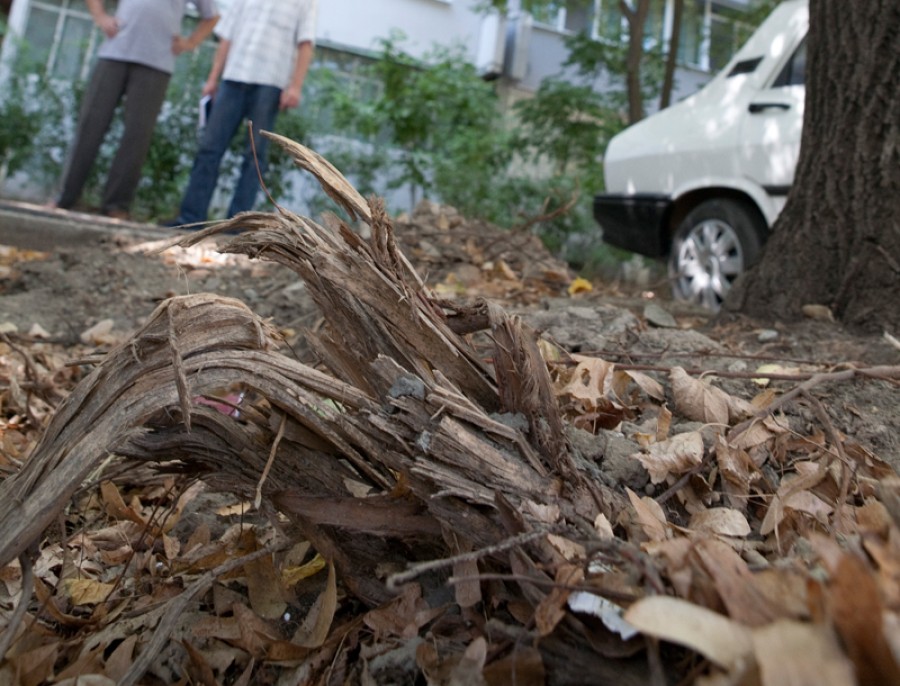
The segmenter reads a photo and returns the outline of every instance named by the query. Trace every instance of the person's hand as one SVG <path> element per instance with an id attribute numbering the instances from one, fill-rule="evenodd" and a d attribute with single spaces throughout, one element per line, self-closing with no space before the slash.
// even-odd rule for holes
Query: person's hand
<path id="1" fill-rule="evenodd" d="M 172 45 L 172 53 L 177 56 L 187 52 L 191 52 L 194 48 L 189 39 L 179 35 L 173 36 Z"/>
<path id="2" fill-rule="evenodd" d="M 117 19 L 109 14 L 105 13 L 96 20 L 97 25 L 108 38 L 113 38 L 119 33 L 119 25 Z"/>
<path id="3" fill-rule="evenodd" d="M 284 90 L 283 89 L 280 99 L 280 109 L 282 110 L 294 108 L 299 105 L 301 98 L 301 93 L 299 88 L 290 87 Z"/>
<path id="4" fill-rule="evenodd" d="M 201 92 L 201 96 L 207 96 L 214 97 L 217 91 L 218 85 L 218 80 L 207 80 L 204 84 Z"/>

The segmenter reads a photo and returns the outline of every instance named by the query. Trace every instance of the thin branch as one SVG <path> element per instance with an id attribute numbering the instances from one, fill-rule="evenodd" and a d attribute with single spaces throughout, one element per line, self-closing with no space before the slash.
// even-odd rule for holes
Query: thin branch
<path id="1" fill-rule="evenodd" d="M 890 381 L 900 381 L 900 366 L 878 366 L 864 369 L 849 369 L 838 372 L 816 374 L 801 383 L 758 412 L 752 417 L 737 425 L 728 434 L 727 439 L 730 443 L 739 435 L 745 431 L 755 422 L 773 413 L 791 401 L 799 395 L 823 383 L 848 380 L 858 376 Z"/>
<path id="2" fill-rule="evenodd" d="M 401 586 L 428 572 L 449 567 L 461 562 L 477 560 L 487 556 L 522 546 L 532 541 L 540 538 L 552 532 L 552 528 L 547 528 L 520 534 L 505 540 L 499 543 L 455 556 L 428 561 L 413 565 L 405 571 L 393 574 L 387 578 L 387 586 L 389 590 L 395 591 Z"/>

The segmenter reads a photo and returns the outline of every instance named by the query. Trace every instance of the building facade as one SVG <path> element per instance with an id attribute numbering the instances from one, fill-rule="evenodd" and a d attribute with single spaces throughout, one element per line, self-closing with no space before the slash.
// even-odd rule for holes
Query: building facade
<path id="1" fill-rule="evenodd" d="M 617 40 L 627 30 L 617 0 L 593 0 L 592 5 L 560 1 L 533 14 L 523 12 L 521 0 L 511 0 L 507 16 L 478 12 L 478 0 L 380 0 L 376 2 L 359 2 L 352 0 L 331 0 L 319 4 L 318 43 L 331 62 L 350 64 L 355 56 L 364 59 L 373 52 L 377 40 L 399 30 L 408 39 L 404 47 L 414 55 L 424 53 L 436 45 L 459 45 L 487 76 L 502 78 L 507 85 L 526 93 L 535 91 L 544 78 L 559 74 L 567 55 L 563 39 L 571 33 L 587 31 L 598 40 Z M 101 37 L 92 22 L 84 0 L 2 0 L 0 10 L 6 17 L 7 33 L 24 39 L 52 76 L 66 80 L 85 79 Z M 750 0 L 686 0 L 679 52 L 678 92 L 683 95 L 692 92 L 731 56 L 749 32 L 740 19 Z M 651 12 L 644 32 L 647 48 L 666 43 L 671 35 L 674 0 L 651 0 Z M 3 57 L 6 61 L 17 48 L 16 41 L 4 40 Z M 226 9 L 230 0 L 217 0 L 221 10 Z M 345 56 L 343 60 L 334 58 L 334 53 Z"/>
<path id="2" fill-rule="evenodd" d="M 544 79 L 561 75 L 568 55 L 565 38 L 585 31 L 597 41 L 620 41 L 628 31 L 617 0 L 560 1 L 533 13 L 525 12 L 522 0 L 510 0 L 506 14 L 479 11 L 484 0 L 383 0 L 364 2 L 349 0 L 324 0 L 319 3 L 316 56 L 313 68 L 327 70 L 338 77 L 355 96 L 364 100 L 372 88 L 363 69 L 377 53 L 380 41 L 398 33 L 405 36 L 401 48 L 415 57 L 424 56 L 438 46 L 459 48 L 485 78 L 496 82 L 503 102 L 510 103 L 536 92 Z M 84 0 L 0 0 L 0 24 L 6 31 L 0 51 L 0 99 L 4 98 L 2 84 L 18 53 L 27 51 L 30 63 L 50 77 L 60 90 L 72 92 L 70 85 L 85 83 L 103 37 L 92 21 Z M 685 8 L 674 99 L 693 93 L 737 48 L 743 37 L 740 19 L 749 0 L 684 0 Z M 645 26 L 645 48 L 665 47 L 672 31 L 674 0 L 651 0 L 651 11 Z M 329 104 L 312 94 L 303 110 L 316 124 L 316 131 L 332 131 Z M 35 180 L 29 177 L 16 187 L 15 195 L 46 195 L 47 189 L 26 190 Z M 177 70 L 200 65 L 201 54 L 179 60 Z M 64 146 L 57 145 L 47 154 L 55 160 L 65 153 Z M 598 92 L 610 87 L 601 75 L 593 85 Z M 0 164 L 0 181 L 4 194 L 11 191 Z M 210 55 L 215 45 L 211 39 L 202 48 Z M 216 0 L 222 12 L 232 0 Z M 116 0 L 105 0 L 110 12 Z M 64 129 L 72 124 L 63 120 Z"/>

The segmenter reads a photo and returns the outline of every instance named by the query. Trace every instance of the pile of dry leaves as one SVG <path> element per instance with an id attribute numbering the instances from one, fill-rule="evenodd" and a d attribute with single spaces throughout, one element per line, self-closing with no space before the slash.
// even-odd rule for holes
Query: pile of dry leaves
<path id="1" fill-rule="evenodd" d="M 304 337 L 316 362 L 297 360 L 280 331 L 240 302 L 214 295 L 183 296 L 163 302 L 135 335 L 98 359 L 71 367 L 51 345 L 0 341 L 0 550 L 1 682 L 21 684 L 480 684 L 819 684 L 900 683 L 900 481 L 891 465 L 839 429 L 815 391 L 845 382 L 896 388 L 898 367 L 773 370 L 750 373 L 745 395 L 726 392 L 715 376 L 671 364 L 665 372 L 564 350 L 488 300 L 467 303 L 452 297 L 473 263 L 485 290 L 565 288 L 571 277 L 553 264 L 537 265 L 457 239 L 465 255 L 427 288 L 405 252 L 421 266 L 431 251 L 426 241 L 402 249 L 380 204 L 363 200 L 328 163 L 295 143 L 280 141 L 352 218 L 360 218 L 372 232 L 366 240 L 336 217 L 323 226 L 288 212 L 248 216 L 183 240 L 241 228 L 226 250 L 282 264 L 301 278 L 324 320 Z M 629 446 L 627 480 L 611 470 L 613 444 Z"/>

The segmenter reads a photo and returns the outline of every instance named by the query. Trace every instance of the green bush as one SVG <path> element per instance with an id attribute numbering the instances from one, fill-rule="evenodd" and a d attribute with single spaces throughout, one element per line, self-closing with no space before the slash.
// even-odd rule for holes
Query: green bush
<path id="1" fill-rule="evenodd" d="M 38 66 L 27 47 L 23 46 L 18 52 L 0 92 L 0 165 L 7 176 L 25 170 L 39 184 L 53 177 L 61 158 L 60 150 L 63 146 L 65 113 L 71 104 L 66 96 L 60 94 Z"/>

